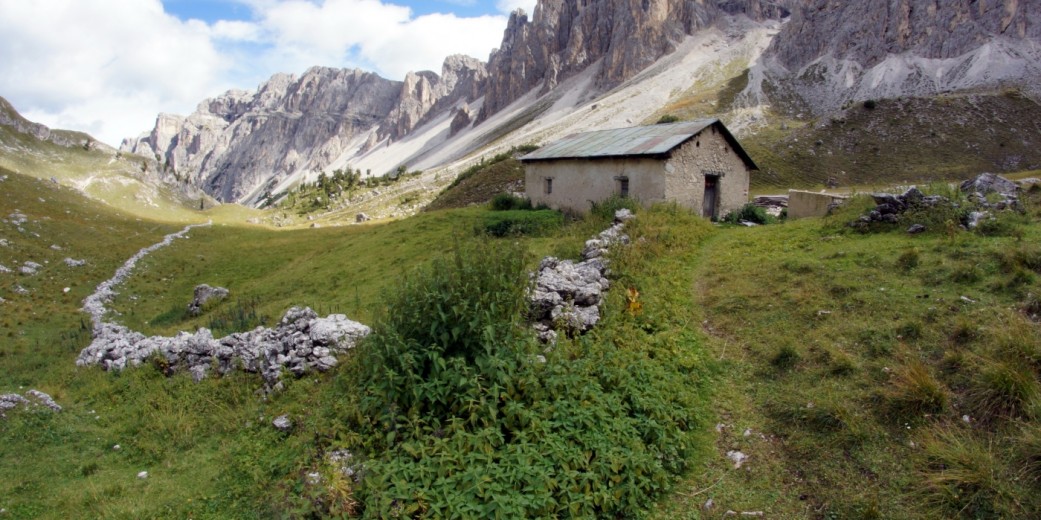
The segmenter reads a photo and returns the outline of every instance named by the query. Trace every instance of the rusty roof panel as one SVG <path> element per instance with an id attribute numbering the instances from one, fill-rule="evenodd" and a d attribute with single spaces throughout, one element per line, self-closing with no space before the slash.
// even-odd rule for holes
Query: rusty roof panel
<path id="1" fill-rule="evenodd" d="M 718 121 L 717 119 L 702 119 L 688 122 L 596 131 L 575 134 L 549 144 L 521 158 L 522 161 L 574 158 L 600 158 L 626 156 L 659 155 L 667 153 L 687 140 Z"/>

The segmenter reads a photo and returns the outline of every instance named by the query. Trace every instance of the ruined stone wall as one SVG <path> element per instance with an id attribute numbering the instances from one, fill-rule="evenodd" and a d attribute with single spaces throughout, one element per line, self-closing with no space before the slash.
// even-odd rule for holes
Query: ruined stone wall
<path id="1" fill-rule="evenodd" d="M 620 186 L 619 177 L 626 177 L 629 181 L 629 195 L 645 206 L 665 200 L 664 164 L 661 160 L 648 158 L 644 159 L 580 159 L 530 162 L 526 164 L 526 194 L 534 204 L 545 204 L 554 209 L 568 209 L 583 213 L 588 212 L 592 202 L 606 199 L 619 193 Z M 546 194 L 546 178 L 552 178 L 552 193 Z"/>
<path id="2" fill-rule="evenodd" d="M 750 173 L 744 162 L 733 149 L 721 133 L 714 126 L 710 126 L 676 150 L 665 164 L 666 177 L 665 188 L 665 198 L 701 213 L 705 191 L 705 175 L 719 175 L 717 216 L 722 217 L 731 211 L 736 210 L 748 202 L 748 194 Z"/>

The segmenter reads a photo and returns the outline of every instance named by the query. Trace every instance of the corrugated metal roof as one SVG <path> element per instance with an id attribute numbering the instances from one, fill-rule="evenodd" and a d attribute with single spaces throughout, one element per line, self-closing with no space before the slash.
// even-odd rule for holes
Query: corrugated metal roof
<path id="1" fill-rule="evenodd" d="M 623 156 L 653 156 L 665 154 L 719 120 L 717 119 L 700 119 L 685 122 L 617 129 L 594 131 L 572 135 L 551 143 L 521 158 L 522 161 L 533 161 L 553 159 L 618 157 Z"/>

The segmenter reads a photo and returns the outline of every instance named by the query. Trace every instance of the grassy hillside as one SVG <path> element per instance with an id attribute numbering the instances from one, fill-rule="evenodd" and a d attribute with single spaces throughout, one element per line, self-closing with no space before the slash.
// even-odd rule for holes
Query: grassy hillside
<path id="1" fill-rule="evenodd" d="M 74 188 L 94 199 L 138 217 L 178 222 L 194 222 L 205 221 L 207 217 L 198 211 L 200 206 L 210 208 L 215 204 L 212 199 L 196 190 L 159 181 L 154 173 L 145 173 L 156 168 L 154 161 L 129 154 L 117 154 L 112 151 L 88 146 L 62 146 L 49 141 L 42 141 L 31 135 L 18 132 L 11 127 L 0 125 L 0 166 L 14 172 L 44 180 L 53 180 L 65 186 Z M 241 208 L 232 212 L 221 211 L 221 215 L 239 222 L 262 214 L 258 211 Z M 88 135 L 54 129 L 53 133 L 65 136 L 71 141 L 87 141 Z M 22 118 L 12 112 L 9 116 Z"/>
<path id="2" fill-rule="evenodd" d="M 843 225 L 858 214 L 853 210 L 825 220 L 810 219 L 779 226 L 728 230 L 716 235 L 706 247 L 695 273 L 696 310 L 692 318 L 721 366 L 715 401 L 717 456 L 700 467 L 659 517 L 716 518 L 724 511 L 765 511 L 767 518 L 1027 518 L 1041 512 L 1041 453 L 1038 439 L 1041 423 L 1041 337 L 1037 324 L 1037 295 L 1041 293 L 1041 251 L 1036 247 L 1041 231 L 1035 193 L 1029 216 L 1007 216 L 985 235 L 942 226 L 918 237 L 905 234 L 903 226 L 870 234 L 854 233 Z M 725 454 L 735 449 L 749 456 L 739 470 Z M 695 513 L 711 498 L 716 508 L 703 515 Z"/>
<path id="3" fill-rule="evenodd" d="M 480 162 L 471 166 L 459 174 L 457 178 L 450 184 L 426 207 L 427 211 L 452 208 L 459 208 L 488 203 L 498 194 L 524 192 L 524 166 L 517 158 L 538 149 L 533 145 L 524 145 L 496 155 L 486 160 L 482 158 Z"/>
<path id="4" fill-rule="evenodd" d="M 743 139 L 742 143 L 762 170 L 753 180 L 753 188 L 821 187 L 831 178 L 841 186 L 880 186 L 940 180 L 958 180 L 983 172 L 1005 173 L 1040 168 L 1041 105 L 1015 92 L 994 95 L 955 95 L 929 99 L 882 100 L 854 105 L 844 112 L 822 120 L 782 120 Z"/>
<path id="5" fill-rule="evenodd" d="M 84 296 L 136 250 L 181 226 L 139 220 L 113 212 L 53 183 L 6 172 L 3 188 L 17 195 L 0 200 L 0 215 L 19 213 L 30 219 L 20 225 L 4 225 L 0 264 L 16 269 L 30 258 L 45 266 L 38 275 L 0 274 L 5 340 L 0 351 L 0 392 L 26 392 L 31 387 L 50 393 L 65 409 L 62 411 L 9 412 L 9 419 L 0 421 L 0 506 L 15 518 L 124 517 L 267 518 L 274 516 L 302 517 L 346 509 L 353 499 L 341 490 L 310 484 L 308 474 L 316 471 L 332 480 L 336 474 L 323 455 L 337 446 L 373 459 L 371 472 L 394 467 L 395 460 L 374 460 L 399 449 L 376 449 L 358 406 L 365 374 L 354 355 L 332 373 L 287 380 L 287 389 L 264 396 L 257 375 L 237 374 L 196 384 L 182 373 L 167 378 L 159 364 L 108 374 L 96 368 L 75 368 L 74 357 L 90 340 L 87 317 L 77 310 Z M 325 313 L 342 312 L 371 324 L 387 314 L 382 308 L 402 279 L 432 258 L 474 240 L 474 224 L 488 211 L 483 209 L 436 212 L 389 224 L 336 229 L 277 231 L 220 225 L 195 231 L 141 262 L 113 305 L 116 320 L 149 333 L 169 333 L 223 319 L 224 333 L 276 321 L 289 305 L 311 304 Z M 633 321 L 623 321 L 616 332 L 627 336 L 560 350 L 549 363 L 571 377 L 549 384 L 588 384 L 591 377 L 607 377 L 603 363 L 573 364 L 595 353 L 630 367 L 646 355 L 613 353 L 611 345 L 632 343 L 641 353 L 658 347 L 633 343 L 648 333 L 632 334 Z M 518 247 L 531 252 L 522 262 L 530 269 L 545 254 L 576 257 L 585 239 L 607 224 L 600 220 L 575 223 L 545 238 L 503 238 L 495 248 L 516 252 Z M 199 282 L 229 286 L 233 297 L 191 321 L 183 315 L 193 286 Z M 628 508 L 645 508 L 669 474 L 659 467 L 646 482 L 637 480 L 626 494 L 635 493 Z M 674 350 L 691 341 L 689 334 L 673 325 L 667 312 L 655 318 L 663 346 Z M 275 416 L 288 413 L 297 425 L 288 435 L 270 425 Z M 644 386 L 610 388 L 603 398 L 612 402 Z M 651 378 L 679 382 L 679 366 Z M 89 262 L 75 269 L 61 262 L 65 255 Z M 623 428 L 612 414 L 600 416 L 606 427 Z M 678 438 L 685 444 L 697 441 L 686 425 Z M 655 449 L 681 453 L 678 445 L 659 442 Z M 586 441 L 598 446 L 603 442 L 596 426 Z M 674 415 L 668 408 L 639 412 L 663 417 Z M 607 439 L 639 425 L 623 414 L 624 428 Z M 661 466 L 652 455 L 642 455 L 639 463 Z M 675 390 L 660 392 L 671 400 L 687 394 Z M 669 472 L 684 465 L 684 457 L 672 461 Z M 682 371 L 699 370 L 693 361 L 682 364 Z M 593 511 L 593 494 L 580 510 Z M 703 233 L 707 225 L 689 227 L 689 233 Z M 652 373 L 665 368 L 656 363 L 646 366 Z M 696 351 L 675 353 L 696 360 Z M 16 286 L 26 287 L 30 294 L 18 294 Z M 139 471 L 150 472 L 147 479 L 136 478 Z M 559 503 L 564 509 L 581 501 Z"/>
<path id="6" fill-rule="evenodd" d="M 746 70 L 724 82 L 700 85 L 674 96 L 669 103 L 643 121 L 649 125 L 665 114 L 686 120 L 707 117 L 719 117 L 730 124 L 742 120 L 749 128 L 740 132 L 741 144 L 762 170 L 751 179 L 753 191 L 762 192 L 792 188 L 823 188 L 830 180 L 842 187 L 871 187 L 961 179 L 983 172 L 1007 173 L 1041 168 L 1041 105 L 1016 91 L 949 94 L 932 98 L 899 98 L 851 104 L 839 113 L 818 117 L 781 90 L 766 85 L 772 105 L 749 123 L 749 110 L 741 107 L 737 97 L 749 84 Z"/>

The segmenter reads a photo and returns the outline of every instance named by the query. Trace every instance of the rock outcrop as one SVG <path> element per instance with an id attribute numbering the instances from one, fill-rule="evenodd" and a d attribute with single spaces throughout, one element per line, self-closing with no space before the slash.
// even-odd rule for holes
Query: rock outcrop
<path id="1" fill-rule="evenodd" d="M 840 108 L 847 102 L 906 96 L 925 96 L 966 89 L 1018 87 L 1040 94 L 1037 80 L 1041 78 L 1041 0 L 994 0 L 983 2 L 960 0 L 898 0 L 880 3 L 821 0 L 803 0 L 793 4 L 793 15 L 763 54 L 769 75 L 777 86 L 791 89 L 815 113 L 824 113 Z"/>
<path id="2" fill-rule="evenodd" d="M 660 58 L 672 52 L 686 36 L 711 25 L 725 15 L 741 14 L 757 20 L 786 17 L 789 11 L 782 3 L 756 0 L 697 1 L 667 0 L 618 1 L 612 0 L 542 0 L 537 4 L 531 21 L 523 10 L 517 10 L 510 17 L 501 47 L 490 55 L 488 67 L 490 77 L 485 91 L 486 99 L 476 122 L 481 122 L 541 84 L 540 93 L 547 93 L 564 80 L 585 70 L 599 61 L 600 65 L 594 79 L 595 88 L 604 91 L 629 79 Z"/>
<path id="3" fill-rule="evenodd" d="M 439 110 L 451 109 L 455 103 L 474 101 L 488 73 L 479 60 L 463 56 L 451 56 L 445 61 L 441 76 L 431 72 L 408 73 L 404 82 L 392 81 L 365 71 L 314 67 L 298 77 L 277 73 L 254 92 L 234 90 L 200 103 L 195 112 L 187 117 L 160 113 L 153 129 L 139 138 L 123 140 L 121 150 L 157 158 L 165 175 L 177 177 L 199 187 L 220 201 L 254 203 L 261 201 L 282 181 L 293 174 L 323 169 L 353 146 L 364 150 L 386 140 L 400 139 Z"/>

